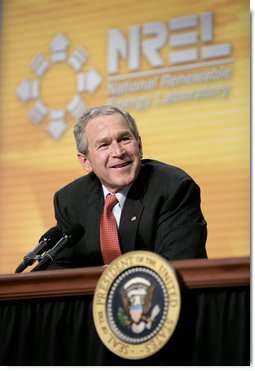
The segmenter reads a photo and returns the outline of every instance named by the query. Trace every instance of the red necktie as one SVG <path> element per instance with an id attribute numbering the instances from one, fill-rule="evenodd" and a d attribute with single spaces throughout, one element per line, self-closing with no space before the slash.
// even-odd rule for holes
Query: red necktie
<path id="1" fill-rule="evenodd" d="M 112 212 L 113 207 L 119 202 L 115 195 L 108 194 L 105 199 L 105 203 L 100 223 L 100 238 L 101 250 L 104 262 L 104 264 L 109 264 L 116 258 L 121 255 L 121 252 L 119 244 L 117 227 L 116 223 L 115 218 Z"/>

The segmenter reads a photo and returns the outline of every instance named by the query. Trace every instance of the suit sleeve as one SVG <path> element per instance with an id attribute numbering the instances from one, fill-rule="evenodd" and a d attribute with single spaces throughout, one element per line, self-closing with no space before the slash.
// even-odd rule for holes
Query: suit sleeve
<path id="1" fill-rule="evenodd" d="M 181 182 L 174 193 L 166 200 L 160 210 L 159 216 L 156 223 L 155 251 L 167 259 L 182 259 L 205 258 L 207 257 L 205 246 L 207 235 L 207 224 L 200 209 L 200 190 L 197 184 L 189 177 Z"/>
<path id="2" fill-rule="evenodd" d="M 62 230 L 66 230 L 70 224 L 67 219 L 67 215 L 64 215 L 64 210 L 61 209 L 59 199 L 59 195 L 57 191 L 54 196 L 54 201 L 53 199 L 54 206 L 55 218 L 57 222 L 57 226 Z M 63 205 L 62 208 L 64 207 Z"/>
<path id="3" fill-rule="evenodd" d="M 74 249 L 70 248 L 65 248 L 48 267 L 47 270 L 57 269 L 70 268 L 75 267 L 74 262 L 75 262 Z M 64 213 L 64 207 L 63 205 L 61 210 L 59 199 L 59 193 L 57 192 L 54 196 L 54 206 L 55 216 L 57 223 L 57 227 L 61 229 L 63 232 L 70 229 L 70 222 L 68 222 L 68 215 Z"/>

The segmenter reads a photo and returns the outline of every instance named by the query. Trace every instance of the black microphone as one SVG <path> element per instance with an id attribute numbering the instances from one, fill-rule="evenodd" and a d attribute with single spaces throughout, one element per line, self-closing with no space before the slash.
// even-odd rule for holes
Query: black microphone
<path id="1" fill-rule="evenodd" d="M 40 237 L 39 243 L 34 249 L 34 250 L 30 252 L 23 258 L 23 262 L 17 267 L 15 273 L 20 273 L 25 270 L 28 266 L 32 265 L 35 261 L 39 259 L 42 253 L 43 253 L 48 249 L 55 245 L 58 240 L 60 239 L 63 234 L 61 230 L 60 229 L 56 227 L 52 227 L 52 228 L 48 230 L 45 234 Z"/>
<path id="2" fill-rule="evenodd" d="M 56 245 L 45 253 L 39 263 L 31 272 L 42 270 L 45 270 L 50 263 L 54 261 L 55 258 L 62 250 L 75 244 L 79 241 L 84 234 L 84 228 L 79 224 L 75 224 L 71 226 L 70 230 L 64 233 L 62 238 L 56 243 Z"/>

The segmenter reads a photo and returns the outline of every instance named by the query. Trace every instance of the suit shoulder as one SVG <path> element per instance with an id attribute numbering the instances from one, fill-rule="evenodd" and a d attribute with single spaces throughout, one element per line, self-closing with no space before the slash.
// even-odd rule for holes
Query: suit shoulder
<path id="1" fill-rule="evenodd" d="M 93 174 L 87 174 L 76 179 L 67 184 L 58 190 L 56 193 L 61 194 L 76 193 L 82 191 L 84 191 L 90 187 L 96 180 Z"/>
<path id="2" fill-rule="evenodd" d="M 146 160 L 142 160 L 142 165 L 146 171 L 150 172 L 150 173 L 156 177 L 161 178 L 168 179 L 166 178 L 176 179 L 176 181 L 181 181 L 186 179 L 188 180 L 192 180 L 191 176 L 181 168 L 168 164 L 157 160 L 145 159 Z"/>
<path id="3" fill-rule="evenodd" d="M 196 192 L 200 192 L 200 188 L 190 175 L 180 168 L 155 160 L 143 160 L 140 174 L 139 179 L 139 184 L 137 188 L 143 190 L 144 198 L 146 194 L 153 195 L 154 198 L 167 197 L 165 198 L 171 197 L 176 194 L 181 192 L 182 195 L 187 192 L 191 192 L 192 190 Z"/>

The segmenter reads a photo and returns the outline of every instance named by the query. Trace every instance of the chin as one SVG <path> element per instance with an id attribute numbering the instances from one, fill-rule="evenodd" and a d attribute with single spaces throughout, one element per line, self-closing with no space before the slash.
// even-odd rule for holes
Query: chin
<path id="1" fill-rule="evenodd" d="M 131 181 L 123 182 L 116 184 L 115 184 L 114 188 L 116 193 L 121 190 L 127 186 L 134 181 L 132 181 L 131 179 Z"/>

